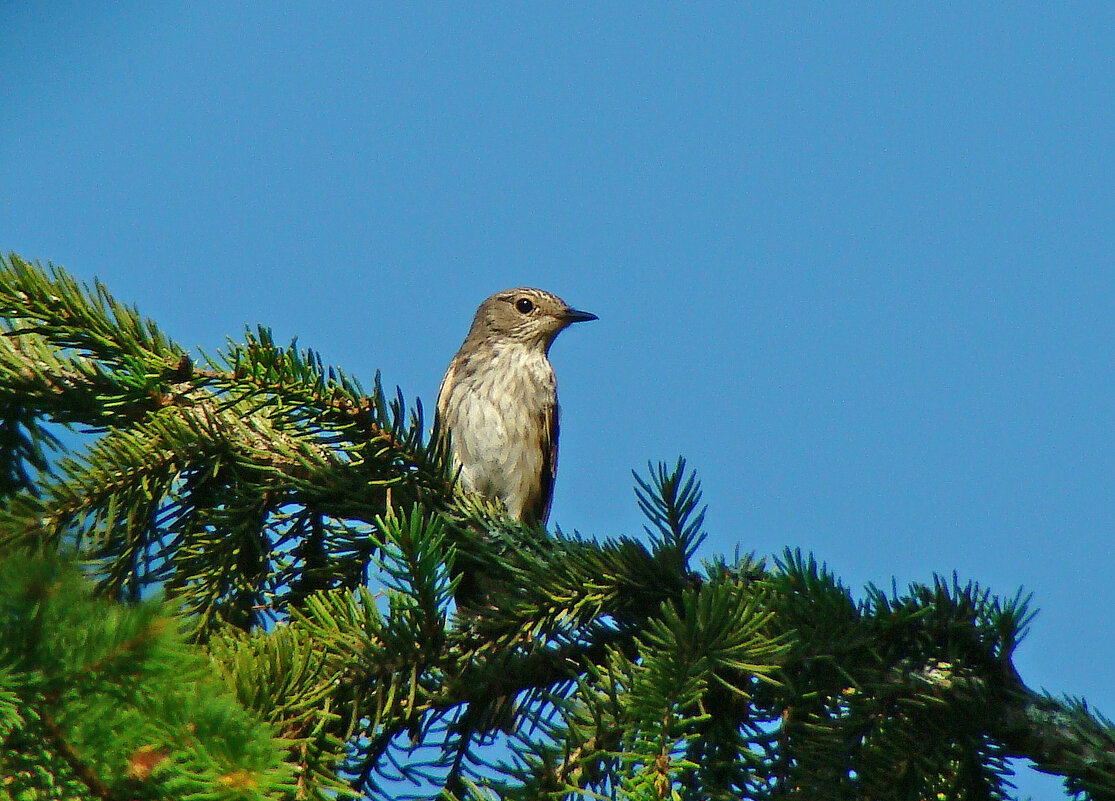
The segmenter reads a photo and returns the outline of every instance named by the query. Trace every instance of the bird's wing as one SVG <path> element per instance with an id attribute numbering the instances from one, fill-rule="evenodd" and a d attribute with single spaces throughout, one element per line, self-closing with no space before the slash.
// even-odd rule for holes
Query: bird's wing
<path id="1" fill-rule="evenodd" d="M 559 426 L 560 409 L 556 401 L 541 413 L 541 437 L 540 448 L 542 455 L 542 467 L 540 473 L 539 495 L 536 508 L 538 524 L 545 525 L 550 511 L 557 469 Z"/>
<path id="2" fill-rule="evenodd" d="M 447 418 L 447 409 L 449 398 L 449 388 L 453 386 L 458 363 L 458 359 L 454 358 L 448 367 L 440 385 L 436 404 L 436 408 L 441 418 L 442 424 L 444 426 Z"/>

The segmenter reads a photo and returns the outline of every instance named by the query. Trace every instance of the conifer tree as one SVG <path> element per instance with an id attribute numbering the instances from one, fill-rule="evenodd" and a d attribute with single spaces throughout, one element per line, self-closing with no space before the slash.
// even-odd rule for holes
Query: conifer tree
<path id="1" fill-rule="evenodd" d="M 1018 756 L 1064 778 L 1067 791 L 1089 799 L 1115 799 L 1115 727 L 1081 701 L 1036 693 L 1017 675 L 1011 658 L 1031 619 L 1026 596 L 1001 597 L 954 577 L 887 591 L 869 586 L 860 600 L 815 558 L 790 550 L 777 558 L 695 561 L 704 519 L 699 483 L 682 460 L 636 477 L 637 500 L 648 520 L 646 537 L 596 540 L 517 525 L 491 505 L 456 488 L 436 423 L 375 380 L 370 392 L 310 351 L 277 344 L 263 327 L 214 356 L 191 355 L 106 290 L 10 255 L 0 268 L 0 799 L 296 799 L 439 797 L 465 799 L 1012 799 L 1008 759 Z"/>

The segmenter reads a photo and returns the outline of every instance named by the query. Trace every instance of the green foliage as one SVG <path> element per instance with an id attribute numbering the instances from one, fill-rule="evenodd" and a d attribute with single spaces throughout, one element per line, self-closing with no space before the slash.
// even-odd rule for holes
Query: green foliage
<path id="1" fill-rule="evenodd" d="M 664 554 L 673 554 L 677 561 L 677 571 L 682 572 L 688 571 L 688 564 L 705 538 L 701 528 L 705 518 L 705 508 L 695 513 L 702 495 L 695 473 L 686 474 L 686 461 L 680 457 L 671 471 L 663 462 L 656 467 L 648 463 L 651 476 L 649 482 L 633 472 L 637 486 L 635 491 L 640 509 L 656 529 L 645 528 L 652 544 Z"/>
<path id="2" fill-rule="evenodd" d="M 0 788 L 10 798 L 128 798 L 260 799 L 294 791 L 293 770 L 282 758 L 286 744 L 259 720 L 244 711 L 202 653 L 187 644 L 162 606 L 151 601 L 129 607 L 92 598 L 89 584 L 73 565 L 8 553 L 0 567 L 0 697 L 0 730 L 4 735 L 0 774 L 8 778 Z"/>
<path id="3" fill-rule="evenodd" d="M 312 591 L 335 585 L 353 588 L 363 583 L 375 543 L 374 519 L 386 510 L 388 494 L 398 503 L 448 503 L 448 472 L 438 440 L 424 441 L 421 407 L 408 412 L 402 398 L 387 399 L 377 381 L 371 397 L 340 371 L 324 368 L 314 352 L 276 346 L 265 328 L 230 346 L 228 355 L 198 365 L 134 310 L 116 303 L 99 283 L 91 291 L 54 268 L 45 273 L 14 256 L 0 264 L 0 312 L 9 318 L 8 336 L 0 338 L 0 392 L 18 419 L 43 418 L 104 433 L 91 448 L 58 462 L 59 480 L 42 483 L 40 498 L 30 493 L 15 495 L 0 516 L 0 542 L 50 550 L 72 543 L 102 563 L 101 588 L 121 598 L 138 599 L 147 585 L 165 585 L 188 609 L 200 639 L 225 622 L 245 628 L 277 618 Z M 42 466 L 35 447 L 45 441 L 41 429 L 25 428 L 30 444 L 9 451 L 9 487 L 19 489 L 27 468 Z"/>
<path id="4" fill-rule="evenodd" d="M 1033 693 L 1016 673 L 1010 660 L 1031 619 L 1026 597 L 998 598 L 975 584 L 939 579 L 886 593 L 871 586 L 858 598 L 813 557 L 789 550 L 771 565 L 751 557 L 692 564 L 705 533 L 700 484 L 682 460 L 636 475 L 636 500 L 647 518 L 646 537 L 591 538 L 516 525 L 501 509 L 454 486 L 443 440 L 401 396 L 387 397 L 377 376 L 370 393 L 309 350 L 277 345 L 262 327 L 214 357 L 192 357 L 107 291 L 13 257 L 0 260 L 0 718 L 0 799 L 248 798 L 767 799 L 778 797 L 872 799 L 1004 799 L 1012 797 L 1007 758 L 1026 757 L 1085 799 L 1115 799 L 1115 727 L 1081 702 Z M 52 459 L 57 424 L 90 435 L 85 448 Z M 144 601 L 158 591 L 168 604 Z"/>

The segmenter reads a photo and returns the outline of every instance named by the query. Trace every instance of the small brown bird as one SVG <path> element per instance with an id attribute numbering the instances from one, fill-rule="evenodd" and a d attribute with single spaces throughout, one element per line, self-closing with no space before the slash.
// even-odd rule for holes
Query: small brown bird
<path id="1" fill-rule="evenodd" d="M 440 386 L 437 407 L 443 427 L 451 436 L 452 455 L 462 487 L 503 503 L 510 515 L 524 523 L 546 524 L 550 508 L 557 463 L 559 416 L 555 376 L 547 354 L 556 335 L 571 323 L 598 319 L 595 315 L 569 307 L 563 300 L 547 292 L 531 288 L 518 288 L 496 293 L 480 304 L 467 336 L 448 368 Z"/>

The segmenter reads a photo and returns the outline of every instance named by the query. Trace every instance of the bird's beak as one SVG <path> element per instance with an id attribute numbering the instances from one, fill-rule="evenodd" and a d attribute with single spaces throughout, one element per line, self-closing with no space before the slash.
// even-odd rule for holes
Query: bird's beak
<path id="1" fill-rule="evenodd" d="M 566 323 L 570 323 L 590 321 L 598 319 L 597 315 L 587 312 L 571 308 L 567 308 L 564 312 L 562 317 Z"/>

